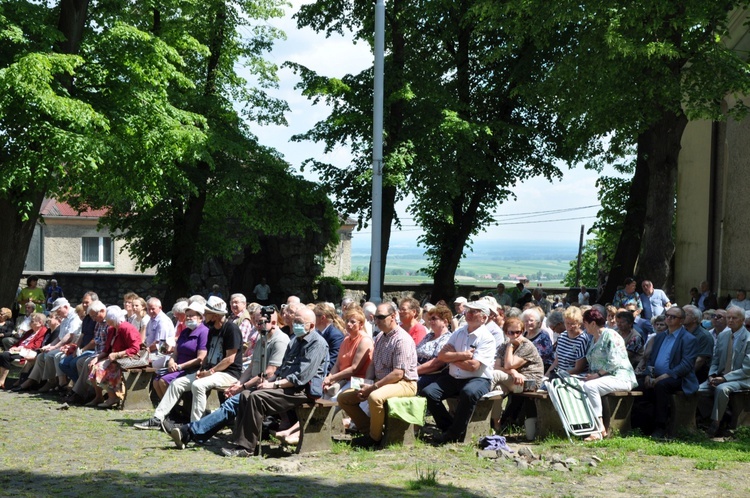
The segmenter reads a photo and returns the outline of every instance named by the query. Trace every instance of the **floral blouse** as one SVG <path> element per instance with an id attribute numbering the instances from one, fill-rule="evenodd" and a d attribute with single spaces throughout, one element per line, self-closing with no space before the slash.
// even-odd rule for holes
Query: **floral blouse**
<path id="1" fill-rule="evenodd" d="M 550 336 L 542 330 L 533 339 L 529 339 L 536 347 L 544 365 L 545 370 L 554 362 L 554 347 Z"/>
<path id="2" fill-rule="evenodd" d="M 586 356 L 589 364 L 589 370 L 592 372 L 604 371 L 618 379 L 631 382 L 632 388 L 638 386 L 633 368 L 630 362 L 624 340 L 619 333 L 610 329 L 604 328 L 601 332 L 599 339 L 592 344 Z"/>
<path id="3" fill-rule="evenodd" d="M 418 364 L 423 364 L 432 359 L 437 357 L 438 354 L 443 347 L 448 341 L 452 333 L 447 331 L 443 333 L 440 337 L 435 338 L 434 333 L 430 331 L 416 347 Z"/>

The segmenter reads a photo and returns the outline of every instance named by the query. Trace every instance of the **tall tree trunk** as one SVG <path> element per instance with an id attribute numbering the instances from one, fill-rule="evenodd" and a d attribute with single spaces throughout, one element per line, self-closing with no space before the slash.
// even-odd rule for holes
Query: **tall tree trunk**
<path id="1" fill-rule="evenodd" d="M 189 196 L 184 212 L 180 209 L 176 210 L 173 224 L 174 234 L 172 240 L 172 254 L 170 267 L 166 273 L 168 277 L 168 288 L 165 298 L 165 303 L 173 303 L 178 297 L 191 295 L 190 275 L 195 271 L 200 271 L 201 266 L 197 260 L 198 256 L 197 248 L 198 236 L 204 217 L 204 210 L 207 200 L 211 169 L 208 163 L 201 161 L 196 166 L 196 173 L 191 180 L 198 190 L 198 194 Z M 227 6 L 225 2 L 219 2 L 214 13 L 214 24 L 209 47 L 211 54 L 207 62 L 204 94 L 205 104 L 199 111 L 207 115 L 210 108 L 209 102 L 218 93 L 217 84 L 217 72 L 226 41 L 227 15 Z"/>
<path id="2" fill-rule="evenodd" d="M 177 298 L 194 294 L 190 284 L 190 275 L 195 271 L 200 269 L 200 265 L 196 264 L 198 239 L 197 235 L 203 222 L 205 204 L 207 199 L 206 189 L 202 188 L 197 196 L 189 196 L 184 212 L 179 207 L 176 211 L 173 223 L 174 234 L 172 239 L 171 258 L 171 265 L 166 273 L 168 282 L 167 291 L 164 297 L 165 304 L 175 302 Z M 199 167 L 207 172 L 209 168 L 208 164 L 202 163 Z"/>
<path id="3" fill-rule="evenodd" d="M 441 235 L 441 240 L 438 245 L 440 252 L 433 278 L 433 287 L 431 297 L 433 303 L 443 299 L 449 302 L 456 295 L 455 280 L 455 274 L 460 263 L 468 240 L 475 226 L 478 209 L 487 190 L 493 186 L 489 186 L 484 188 L 480 188 L 473 192 L 467 206 L 464 207 L 463 198 L 459 197 L 453 200 L 453 222 L 450 228 L 438 231 Z"/>
<path id="4" fill-rule="evenodd" d="M 46 186 L 29 185 L 29 189 L 19 197 L 12 195 L 0 199 L 0 231 L 3 235 L 0 239 L 0 263 L 3 270 L 0 274 L 0 303 L 5 306 L 14 301 L 20 277 L 22 273 L 34 229 L 38 220 L 40 208 L 46 194 Z M 82 39 L 89 0 L 61 0 L 58 27 L 63 36 L 56 46 L 59 53 L 74 54 L 78 52 Z M 72 80 L 68 78 L 61 82 L 70 90 L 72 86 Z"/>
<path id="5" fill-rule="evenodd" d="M 645 219 L 647 194 L 649 185 L 649 175 L 647 162 L 640 152 L 642 149 L 640 136 L 639 138 L 635 172 L 631 183 L 628 201 L 626 203 L 626 214 L 617 248 L 607 278 L 605 285 L 597 299 L 600 304 L 611 302 L 618 287 L 622 285 L 625 278 L 633 276 L 639 253 L 643 234 L 643 224 Z"/>
<path id="6" fill-rule="evenodd" d="M 0 274 L 0 303 L 4 306 L 9 306 L 15 299 L 20 277 L 23 271 L 28 250 L 39 215 L 39 211 L 44 197 L 44 192 L 35 192 L 24 196 L 23 201 L 30 202 L 28 219 L 24 219 L 19 208 L 19 199 L 0 198 L 0 231 L 3 235 L 0 239 L 0 266 L 3 270 Z"/>
<path id="7" fill-rule="evenodd" d="M 675 196 L 677 176 L 677 164 L 682 134 L 687 124 L 687 119 L 683 113 L 677 114 L 665 112 L 661 119 L 639 135 L 637 142 L 637 154 L 636 169 L 631 186 L 629 199 L 626 205 L 627 213 L 618 245 L 605 287 L 599 299 L 600 303 L 611 302 L 615 292 L 627 277 L 648 278 L 659 289 L 666 284 L 669 274 L 670 262 L 674 252 L 674 244 L 672 228 L 675 212 Z"/>
<path id="8" fill-rule="evenodd" d="M 673 234 L 678 158 L 681 147 L 681 138 L 688 121 L 683 112 L 678 114 L 668 113 L 641 137 L 639 144 L 639 156 L 643 155 L 648 166 L 649 178 L 649 188 L 647 193 L 645 218 L 643 228 L 643 237 L 636 272 L 637 277 L 651 280 L 656 288 L 665 288 L 670 274 L 670 263 L 675 251 Z M 641 146 L 645 150 L 641 154 Z"/>
<path id="9" fill-rule="evenodd" d="M 436 302 L 442 299 L 450 303 L 456 292 L 455 283 L 455 274 L 460 263 L 468 240 L 474 226 L 481 200 L 486 189 L 481 188 L 472 192 L 462 192 L 452 199 L 452 222 L 449 228 L 437 231 L 442 235 L 439 244 L 439 255 L 433 277 L 432 302 Z M 459 5 L 456 22 L 460 22 L 462 27 L 458 32 L 456 51 L 452 54 L 456 71 L 456 86 L 459 116 L 468 122 L 472 122 L 471 71 L 469 54 L 472 34 L 474 28 L 470 23 L 464 22 L 469 7 L 467 2 L 461 1 Z M 473 158 L 464 158 L 459 150 L 457 162 L 473 162 Z M 470 197 L 469 202 L 464 206 L 465 195 Z"/>

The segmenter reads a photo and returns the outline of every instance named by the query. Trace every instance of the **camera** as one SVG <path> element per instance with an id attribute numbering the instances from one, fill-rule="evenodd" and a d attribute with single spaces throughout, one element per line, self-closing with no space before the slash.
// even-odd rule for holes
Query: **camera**
<path id="1" fill-rule="evenodd" d="M 267 321 L 271 319 L 271 317 L 276 310 L 274 306 L 264 306 L 262 307 L 261 308 L 260 313 L 263 319 Z"/>
<path id="2" fill-rule="evenodd" d="M 257 325 L 260 333 L 264 335 L 268 332 L 267 327 L 270 321 L 273 314 L 276 310 L 274 306 L 263 306 L 260 310 L 260 318 Z"/>

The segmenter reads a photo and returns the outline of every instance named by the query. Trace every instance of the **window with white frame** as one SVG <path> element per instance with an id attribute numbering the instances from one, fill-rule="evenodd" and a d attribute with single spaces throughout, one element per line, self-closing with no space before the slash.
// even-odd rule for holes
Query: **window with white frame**
<path id="1" fill-rule="evenodd" d="M 113 255 L 113 247 L 111 237 L 82 237 L 81 262 L 83 266 L 98 266 L 96 265 L 110 266 L 114 266 Z"/>

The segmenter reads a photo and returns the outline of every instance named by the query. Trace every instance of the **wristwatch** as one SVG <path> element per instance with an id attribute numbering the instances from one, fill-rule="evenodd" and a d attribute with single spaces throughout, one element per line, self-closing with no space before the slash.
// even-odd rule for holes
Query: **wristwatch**
<path id="1" fill-rule="evenodd" d="M 276 380 L 274 383 L 274 387 L 278 389 L 279 387 L 280 389 L 280 380 Z"/>

